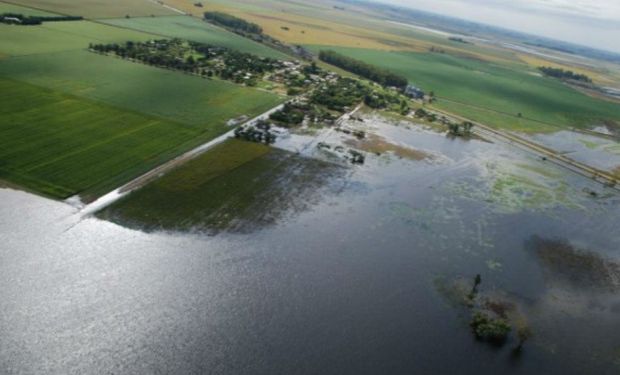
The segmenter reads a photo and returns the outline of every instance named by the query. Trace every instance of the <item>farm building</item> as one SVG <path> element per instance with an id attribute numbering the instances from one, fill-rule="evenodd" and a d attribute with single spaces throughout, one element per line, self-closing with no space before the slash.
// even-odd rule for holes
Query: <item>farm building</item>
<path id="1" fill-rule="evenodd" d="M 414 99 L 420 99 L 424 98 L 425 93 L 420 89 L 415 86 L 411 85 L 409 85 L 404 89 L 404 94 Z"/>

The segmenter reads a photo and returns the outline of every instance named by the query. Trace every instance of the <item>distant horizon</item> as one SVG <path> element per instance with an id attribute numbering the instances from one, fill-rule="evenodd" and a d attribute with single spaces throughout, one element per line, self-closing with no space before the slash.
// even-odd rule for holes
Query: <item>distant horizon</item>
<path id="1" fill-rule="evenodd" d="M 562 0 L 536 0 L 532 1 L 518 0 L 511 1 L 501 0 L 373 0 L 381 3 L 402 6 L 408 8 L 501 28 L 509 30 L 592 48 L 620 55 L 620 2 L 616 3 L 612 0 L 599 0 L 594 4 L 588 1 L 578 0 L 574 1 Z"/>

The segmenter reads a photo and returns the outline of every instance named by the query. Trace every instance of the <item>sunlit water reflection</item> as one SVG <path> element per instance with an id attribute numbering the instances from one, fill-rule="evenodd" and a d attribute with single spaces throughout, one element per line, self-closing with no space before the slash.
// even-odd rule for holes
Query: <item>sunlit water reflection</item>
<path id="1" fill-rule="evenodd" d="M 620 368 L 620 303 L 617 290 L 600 287 L 586 272 L 580 283 L 566 282 L 565 267 L 548 267 L 555 257 L 541 259 L 533 238 L 559 239 L 594 253 L 612 263 L 620 261 L 620 198 L 587 181 L 507 147 L 478 141 L 451 140 L 431 131 L 383 125 L 383 136 L 443 155 L 442 163 L 402 160 L 386 155 L 369 157 L 365 165 L 351 169 L 338 192 L 327 192 L 293 215 L 246 233 L 208 234 L 164 231 L 147 233 L 90 217 L 81 218 L 72 207 L 14 190 L 0 189 L 0 373 L 84 374 L 121 373 L 301 374 L 513 373 L 616 374 Z M 468 316 L 450 304 L 436 288 L 438 282 L 481 273 L 483 289 L 501 291 L 521 306 L 535 333 L 518 360 L 510 355 L 510 348 L 497 349 L 475 341 L 468 327 Z M 583 188 L 601 190 L 600 198 L 592 198 Z"/>

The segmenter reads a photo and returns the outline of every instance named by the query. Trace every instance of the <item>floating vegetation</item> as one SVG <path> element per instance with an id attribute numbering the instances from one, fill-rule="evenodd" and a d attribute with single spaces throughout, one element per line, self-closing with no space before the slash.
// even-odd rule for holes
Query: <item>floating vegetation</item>
<path id="1" fill-rule="evenodd" d="M 535 211 L 551 210 L 558 207 L 563 207 L 575 209 L 584 209 L 583 200 L 586 196 L 570 186 L 566 175 L 556 168 L 541 164 L 517 162 L 506 158 L 502 158 L 480 164 L 482 175 L 447 184 L 449 190 L 459 196 L 471 199 L 480 200 L 490 203 L 495 211 L 506 213 L 516 213 L 524 210 Z"/>
<path id="2" fill-rule="evenodd" d="M 578 248 L 563 240 L 553 239 L 546 239 L 535 236 L 528 241 L 527 245 L 537 256 L 544 268 L 546 278 L 550 283 L 565 285 L 580 289 L 592 289 L 609 292 L 620 292 L 620 262 L 609 260 L 594 252 Z"/>

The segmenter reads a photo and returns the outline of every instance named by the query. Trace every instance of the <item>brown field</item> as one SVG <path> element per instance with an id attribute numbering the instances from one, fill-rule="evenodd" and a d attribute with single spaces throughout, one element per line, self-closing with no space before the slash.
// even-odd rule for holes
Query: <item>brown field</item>
<path id="1" fill-rule="evenodd" d="M 380 136 L 371 133 L 367 138 L 362 140 L 354 139 L 348 140 L 344 142 L 347 145 L 361 150 L 367 152 L 380 155 L 386 153 L 392 153 L 399 158 L 417 161 L 428 159 L 433 159 L 433 155 L 426 152 L 392 143 Z"/>

